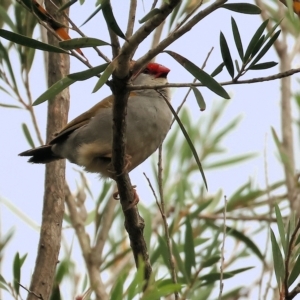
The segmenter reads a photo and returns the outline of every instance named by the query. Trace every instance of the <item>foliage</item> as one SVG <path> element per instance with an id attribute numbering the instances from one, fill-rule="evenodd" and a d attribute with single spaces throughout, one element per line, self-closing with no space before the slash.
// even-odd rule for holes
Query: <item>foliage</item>
<path id="1" fill-rule="evenodd" d="M 216 77 L 225 69 L 229 75 L 231 84 L 239 83 L 240 78 L 250 71 L 258 72 L 275 66 L 277 62 L 270 61 L 260 62 L 279 38 L 282 19 L 278 19 L 270 8 L 271 15 L 275 21 L 266 20 L 254 31 L 247 48 L 235 18 L 231 18 L 232 37 L 240 60 L 233 59 L 233 47 L 224 34 L 220 31 L 219 43 L 222 60 L 215 70 L 210 74 L 179 53 L 169 50 L 164 51 L 187 70 L 195 78 L 194 84 L 189 86 L 186 99 L 192 89 L 200 109 L 205 110 L 206 104 L 200 89 L 205 87 L 224 99 L 205 116 L 195 123 L 186 107 L 173 116 L 176 120 L 164 144 L 162 152 L 164 164 L 163 178 L 150 182 L 154 192 L 159 189 L 159 199 L 157 203 L 146 207 L 141 201 L 138 205 L 146 224 L 144 235 L 153 272 L 149 280 L 144 279 L 144 262 L 140 259 L 136 270 L 123 224 L 123 215 L 120 205 L 112 204 L 110 182 L 104 182 L 101 192 L 94 202 L 94 207 L 88 210 L 85 203 L 86 195 L 93 196 L 84 174 L 80 173 L 81 182 L 73 196 L 83 229 L 94 249 L 103 235 L 107 238 L 99 256 L 98 267 L 100 274 L 110 274 L 104 289 L 110 299 L 156 299 L 174 294 L 174 299 L 206 299 L 215 297 L 218 290 L 223 299 L 237 299 L 251 292 L 251 287 L 236 285 L 232 290 L 222 295 L 222 281 L 232 278 L 238 280 L 255 266 L 246 264 L 248 257 L 255 257 L 263 269 L 262 278 L 266 273 L 270 258 L 255 241 L 257 235 L 269 230 L 269 225 L 276 217 L 280 242 L 271 228 L 270 236 L 274 262 L 273 266 L 279 292 L 286 295 L 299 276 L 299 222 L 293 213 L 290 218 L 282 215 L 278 206 L 287 207 L 287 194 L 281 192 L 286 180 L 275 182 L 264 188 L 257 186 L 250 178 L 227 199 L 222 190 L 215 194 L 207 193 L 206 171 L 239 165 L 257 155 L 250 153 L 224 159 L 222 143 L 240 122 L 239 115 L 219 129 L 218 125 L 226 108 L 230 95 Z M 16 103 L 0 103 L 0 108 L 22 108 L 28 111 L 33 122 L 34 133 L 26 123 L 21 125 L 25 137 L 31 147 L 43 143 L 33 107 L 51 99 L 69 86 L 94 77 L 98 78 L 93 92 L 97 91 L 108 82 L 117 67 L 117 58 L 94 66 L 90 65 L 80 48 L 94 48 L 97 53 L 101 53 L 98 47 L 110 47 L 114 44 L 92 37 L 71 39 L 61 34 L 62 25 L 52 16 L 48 14 L 34 1 L 25 0 L 9 5 L 0 2 L 0 15 L 5 29 L 0 29 L 0 90 L 16 99 Z M 30 77 L 36 50 L 60 53 L 67 53 L 85 64 L 88 69 L 64 76 L 44 92 L 34 101 L 31 96 Z M 51 299 L 63 299 L 62 287 L 71 286 L 77 299 L 88 299 L 94 295 L 88 264 L 80 279 L 76 274 L 77 260 L 72 256 L 73 244 L 68 241 L 64 245 L 64 257 L 57 266 Z M 27 255 L 18 250 L 12 263 L 13 279 L 7 279 L 5 275 L 0 275 L 0 288 L 5 296 L 9 294 L 15 299 L 21 299 L 24 292 L 20 287 L 28 286 L 29 274 L 22 274 L 22 267 Z M 194 4 L 190 1 L 182 1 L 174 7 L 166 21 L 168 27 L 167 38 L 189 24 L 190 17 L 199 14 L 202 3 Z M 128 37 L 115 18 L 110 1 L 103 0 L 96 3 L 97 8 L 84 23 L 92 22 L 95 15 L 102 13 L 106 23 L 112 33 L 126 41 Z M 38 41 L 33 36 L 38 21 L 63 39 L 57 46 Z M 247 3 L 233 3 L 223 4 L 217 1 L 217 5 L 234 13 L 260 14 L 261 10 L 257 6 Z M 138 16 L 141 26 L 155 21 L 165 12 L 162 8 L 152 8 L 143 16 Z M 271 130 L 283 165 L 293 168 L 282 150 L 283 144 L 274 130 Z M 71 210 L 64 215 L 64 227 L 72 227 L 80 240 Z M 224 248 L 225 238 L 231 240 L 234 250 L 224 262 Z M 8 232 L 0 241 L 0 261 L 12 234 Z M 79 3 L 70 0 L 57 10 L 62 11 Z M 288 21 L 293 36 L 299 26 L 293 25 L 296 21 L 290 17 Z M 12 62 L 11 54 L 14 50 L 18 55 L 18 62 Z M 249 229 L 248 221 L 257 222 L 253 229 Z M 21 70 L 21 77 L 16 78 L 18 63 Z M 153 173 L 157 174 L 157 168 L 153 160 Z M 74 24 L 73 30 L 82 33 Z M 106 220 L 110 210 L 111 220 Z M 164 1 L 165 8 L 171 1 Z M 271 192 L 275 194 L 274 199 L 269 196 Z"/>

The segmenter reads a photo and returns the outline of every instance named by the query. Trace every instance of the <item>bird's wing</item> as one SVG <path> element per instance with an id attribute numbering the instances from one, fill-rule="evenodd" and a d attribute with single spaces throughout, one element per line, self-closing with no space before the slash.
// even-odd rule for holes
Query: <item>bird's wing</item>
<path id="1" fill-rule="evenodd" d="M 88 124 L 91 119 L 97 114 L 98 114 L 101 109 L 110 108 L 112 107 L 114 96 L 110 95 L 95 105 L 90 109 L 77 117 L 68 123 L 60 132 L 56 133 L 54 138 L 50 141 L 50 144 L 54 144 L 66 138 L 74 131 L 79 128 Z"/>

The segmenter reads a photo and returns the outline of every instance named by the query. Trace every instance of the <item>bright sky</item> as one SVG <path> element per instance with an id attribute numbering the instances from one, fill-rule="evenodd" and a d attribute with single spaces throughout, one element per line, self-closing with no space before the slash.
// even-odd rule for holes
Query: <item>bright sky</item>
<path id="1" fill-rule="evenodd" d="M 222 144 L 227 150 L 226 154 L 215 159 L 227 158 L 246 153 L 259 153 L 256 158 L 240 165 L 205 172 L 209 188 L 209 193 L 214 194 L 221 188 L 228 197 L 251 177 L 257 186 L 264 187 L 265 183 L 263 150 L 267 148 L 268 176 L 271 183 L 282 178 L 283 173 L 275 154 L 275 148 L 270 129 L 272 125 L 280 135 L 280 113 L 279 108 L 280 90 L 279 81 L 235 86 L 227 86 L 226 90 L 232 97 L 220 123 L 220 128 L 239 115 L 243 116 L 240 124 L 226 139 Z M 25 122 L 33 132 L 29 115 L 26 111 L 0 108 L 0 135 L 1 145 L 0 174 L 0 197 L 8 200 L 35 223 L 40 225 L 43 196 L 44 176 L 44 166 L 28 164 L 25 158 L 18 157 L 18 153 L 30 148 L 22 133 L 21 123 Z M 206 71 L 210 73 L 221 62 L 219 44 L 219 35 L 222 30 L 233 53 L 233 58 L 238 58 L 232 36 L 230 18 L 234 17 L 239 27 L 243 43 L 245 48 L 256 29 L 261 23 L 261 17 L 237 14 L 221 8 L 205 19 L 181 39 L 167 48 L 186 57 L 201 66 L 212 46 L 214 50 L 207 64 Z M 22 284 L 29 285 L 29 277 L 34 265 L 38 240 L 38 232 L 30 227 L 5 206 L 1 204 L 0 209 L 2 234 L 14 227 L 15 231 L 13 239 L 6 250 L 1 272 L 8 281 L 12 279 L 11 273 L 13 256 L 18 250 L 21 255 L 28 254 L 22 273 Z M 109 94 L 109 89 L 105 87 L 95 94 L 90 93 L 96 82 L 96 78 L 83 82 L 79 82 L 71 87 L 71 105 L 69 121 Z M 192 121 L 196 122 L 201 117 L 210 114 L 212 106 L 224 101 L 207 89 L 201 89 L 207 105 L 206 111 L 200 112 L 192 93 L 186 105 L 189 109 Z M 160 54 L 156 61 L 170 68 L 169 82 L 176 83 L 193 81 L 193 77 L 167 54 Z M 132 182 L 137 185 L 140 197 L 144 204 L 149 205 L 143 199 L 153 200 L 152 194 L 142 173 L 146 172 L 150 177 L 150 160 L 148 160 L 131 173 Z M 31 71 L 31 86 L 34 100 L 46 89 L 41 51 L 36 51 L 37 60 Z M 86 35 L 109 41 L 101 13 L 81 29 Z M 82 24 L 95 8 L 91 1 L 86 1 L 83 7 L 75 3 L 71 16 L 72 20 L 78 25 Z M 127 21 L 124 17 L 127 13 L 127 1 L 112 1 L 113 8 L 117 2 L 118 9 L 113 10 L 121 28 L 125 28 Z M 43 137 L 45 138 L 46 102 L 35 108 L 36 113 Z M 76 182 L 80 181 L 78 173 L 72 170 L 78 166 L 67 163 L 67 177 L 72 190 L 76 190 Z M 95 174 L 86 174 L 95 198 L 99 193 L 102 185 Z M 246 75 L 244 79 L 269 75 L 277 73 L 279 68 L 275 67 L 266 71 L 253 71 Z M 171 103 L 176 109 L 186 92 L 186 89 L 176 89 Z M 93 66 L 103 63 L 92 50 L 83 50 Z M 135 57 L 139 59 L 148 49 L 152 38 L 148 38 L 138 50 Z M 84 65 L 72 58 L 72 72 L 87 69 Z M 279 61 L 272 49 L 262 61 Z M 0 91 L 1 103 L 18 104 Z M 11 59 L 17 75 L 19 73 L 17 54 L 12 54 Z M 221 81 L 229 80 L 228 72 L 224 71 L 216 78 Z M 140 3 L 136 19 L 141 19 L 145 13 Z M 258 272 L 249 270 L 246 276 L 258 277 Z M 102 47 L 103 51 L 110 57 L 110 49 Z M 88 198 L 87 207 L 92 208 L 93 202 Z M 40 35 L 36 30 L 34 37 L 38 39 Z M 255 241 L 264 246 L 266 241 Z M 81 256 L 77 250 L 76 254 L 80 262 Z M 226 281 L 224 291 L 229 288 Z M 148 12 L 149 5 L 144 1 Z"/>

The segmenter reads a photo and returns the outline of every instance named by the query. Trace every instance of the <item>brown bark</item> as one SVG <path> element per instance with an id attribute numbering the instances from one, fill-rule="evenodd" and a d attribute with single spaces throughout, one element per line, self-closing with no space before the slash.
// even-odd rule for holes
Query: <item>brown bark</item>
<path id="1" fill-rule="evenodd" d="M 42 297 L 45 300 L 50 298 L 60 248 L 62 224 L 64 211 L 64 195 L 65 173 L 65 161 L 61 160 L 46 165 L 44 202 L 42 222 L 36 263 L 29 290 Z M 48 102 L 47 129 L 47 142 L 52 137 L 53 133 L 59 130 L 62 126 L 66 124 L 69 105 L 69 90 L 65 89 L 64 91 Z M 49 53 L 48 78 L 48 86 L 50 86 L 65 75 L 69 73 L 69 57 L 63 54 Z M 50 1 L 46 1 L 46 8 L 52 14 L 54 14 L 54 8 Z M 48 33 L 48 40 L 50 44 L 55 44 L 56 40 L 51 33 Z M 35 300 L 37 296 L 29 294 L 27 300 Z M 64 23 L 64 18 L 57 16 L 59 22 Z"/>

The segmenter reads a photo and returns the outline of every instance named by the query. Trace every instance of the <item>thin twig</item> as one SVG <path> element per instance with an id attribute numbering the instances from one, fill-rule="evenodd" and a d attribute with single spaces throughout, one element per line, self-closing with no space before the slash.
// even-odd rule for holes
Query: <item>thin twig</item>
<path id="1" fill-rule="evenodd" d="M 183 20 L 178 24 L 177 25 L 175 29 L 174 29 L 172 33 L 174 33 L 176 31 L 185 24 L 188 19 L 193 15 L 198 8 L 200 8 L 201 5 L 202 7 L 203 1 L 204 0 L 201 0 L 194 8 L 191 12 L 187 14 Z"/>
<path id="2" fill-rule="evenodd" d="M 20 283 L 18 281 L 19 286 L 21 287 L 28 292 L 28 293 L 33 295 L 38 299 L 44 300 L 44 299 L 41 294 L 39 295 L 32 291 L 27 288 Z"/>
<path id="3" fill-rule="evenodd" d="M 224 210 L 223 215 L 224 215 L 223 220 L 223 237 L 221 249 L 221 257 L 220 274 L 220 283 L 219 300 L 223 299 L 222 298 L 223 286 L 224 286 L 223 282 L 224 264 L 225 259 L 224 256 L 225 247 L 226 233 L 226 215 L 227 203 L 227 199 L 225 195 L 224 197 L 224 202 L 225 202 L 224 206 Z"/>
<path id="4" fill-rule="evenodd" d="M 29 84 L 29 78 L 27 70 L 25 72 L 26 76 L 24 80 L 23 78 L 23 81 L 26 91 L 29 104 L 26 108 L 30 114 L 35 131 L 39 142 L 42 146 L 44 144 L 39 128 L 35 114 L 34 110 L 32 106 L 32 97 Z"/>
<path id="5" fill-rule="evenodd" d="M 90 239 L 87 233 L 86 233 L 84 221 L 80 216 L 77 210 L 76 203 L 74 198 L 67 184 L 65 184 L 65 201 L 69 211 L 71 221 L 76 233 L 85 262 L 87 270 L 88 270 L 89 278 L 91 286 L 94 291 L 96 295 L 97 300 L 108 299 L 108 296 L 105 291 L 104 285 L 100 276 L 99 268 L 95 262 L 97 258 L 98 252 L 96 256 L 90 244 Z"/>
<path id="6" fill-rule="evenodd" d="M 300 68 L 296 68 L 298 69 L 291 69 L 287 71 L 264 77 L 261 77 L 244 80 L 236 81 L 237 82 L 231 81 L 233 80 L 219 83 L 222 87 L 223 86 L 238 84 L 249 84 L 262 82 L 271 81 L 291 76 L 300 72 Z M 200 83 L 167 83 L 169 84 L 161 85 L 140 85 L 128 86 L 129 91 L 130 90 L 152 89 L 157 89 L 173 87 L 177 88 L 196 87 L 203 87 L 204 85 Z"/>
<path id="7" fill-rule="evenodd" d="M 264 158 L 264 165 L 265 181 L 267 192 L 267 198 L 269 203 L 268 208 L 269 209 L 268 213 L 270 220 L 272 217 L 272 210 L 273 210 L 271 197 L 269 180 L 268 173 L 267 149 L 267 133 L 265 136 Z M 267 268 L 267 263 L 264 263 L 262 269 L 260 278 L 259 283 L 259 292 L 258 294 L 260 298 L 262 291 L 262 289 L 263 280 L 266 276 Z M 271 231 L 267 230 L 266 244 L 265 249 L 263 254 L 263 258 L 265 261 L 268 253 L 269 247 L 270 232 Z M 268 292 L 268 288 L 266 287 L 265 296 Z M 269 221 L 269 228 L 271 224 L 271 221 Z"/>
<path id="8" fill-rule="evenodd" d="M 187 92 L 181 103 L 178 107 L 176 111 L 177 115 L 178 115 L 180 111 L 187 99 L 192 89 L 192 87 L 190 87 Z M 204 69 L 209 58 L 214 48 L 213 46 L 210 51 L 209 51 L 205 60 L 202 65 L 201 69 Z M 172 127 L 172 126 L 175 121 L 175 117 L 174 119 L 173 117 L 172 122 L 170 127 Z M 196 83 L 197 79 L 195 78 L 194 77 L 193 84 Z"/>
<path id="9" fill-rule="evenodd" d="M 76 25 L 69 17 L 68 15 L 64 13 L 64 15 L 67 19 L 69 23 L 70 23 L 72 27 L 71 29 L 72 29 L 82 36 L 82 37 L 86 37 L 86 36 Z M 107 63 L 111 62 L 109 58 L 104 54 L 103 54 L 101 50 L 96 47 L 93 47 L 93 48 L 101 58 L 103 58 Z"/>
<path id="10" fill-rule="evenodd" d="M 136 12 L 137 4 L 137 0 L 131 0 L 130 2 L 130 6 L 128 18 L 127 28 L 126 33 L 125 35 L 128 40 L 131 36 L 132 36 L 135 22 Z"/>
<path id="11" fill-rule="evenodd" d="M 188 22 L 182 27 L 159 43 L 157 47 L 149 51 L 143 56 L 139 59 L 137 61 L 133 71 L 139 70 L 143 66 L 154 57 L 160 53 L 167 47 L 182 36 L 193 28 L 197 24 L 203 19 L 214 11 L 218 9 L 222 5 L 228 1 L 226 0 L 217 0 L 206 8 L 201 11 L 197 14 Z M 141 35 L 143 34 L 137 31 L 135 35 Z M 174 1 L 174 8 L 178 3 Z M 153 19 L 155 20 L 156 15 Z M 139 39 L 136 37 L 137 41 Z M 125 51 L 125 47 L 124 48 Z"/>
<path id="12" fill-rule="evenodd" d="M 162 164 L 162 146 L 160 146 L 158 151 L 159 155 L 158 162 L 158 182 L 160 197 L 160 210 L 164 226 L 165 235 L 167 246 L 169 259 L 169 263 L 170 271 L 173 283 L 177 283 L 177 276 L 175 268 L 174 255 L 173 257 L 171 241 L 169 233 L 169 229 L 165 212 L 165 206 L 163 188 L 162 169 L 163 171 Z M 179 300 L 179 295 L 177 291 L 174 292 L 175 300 Z"/>

